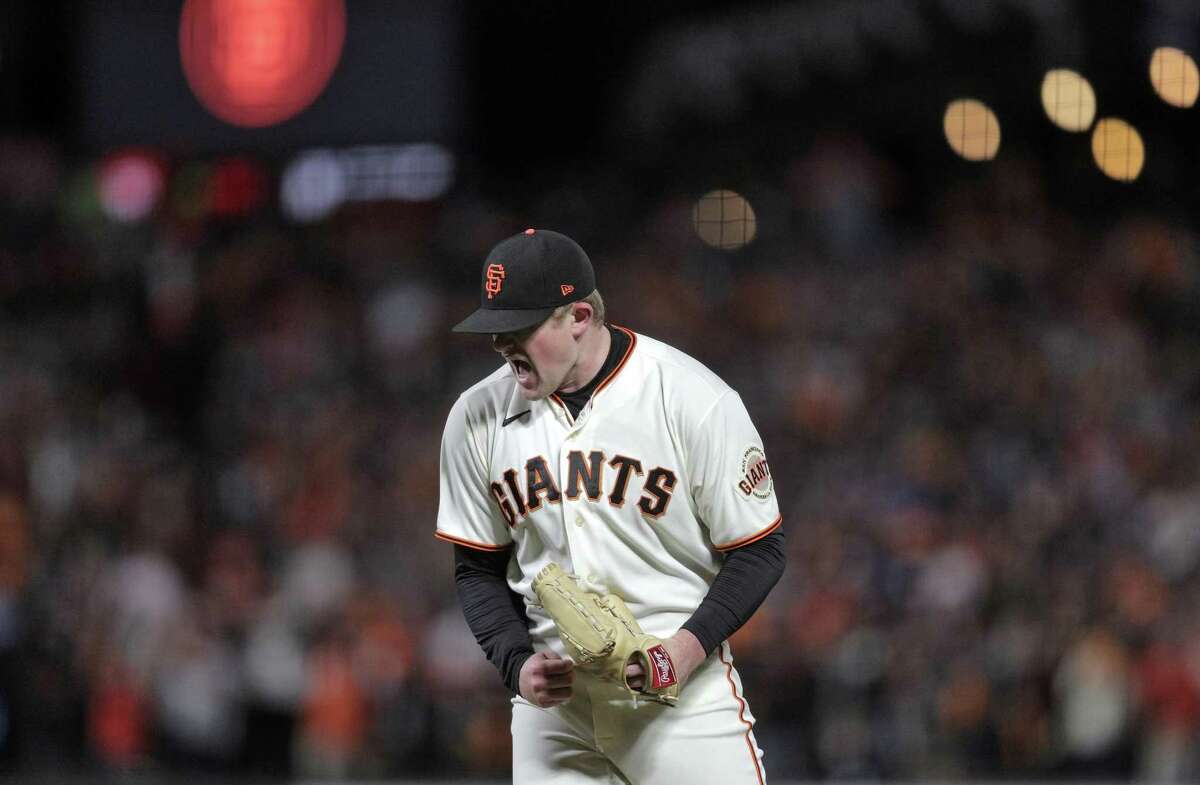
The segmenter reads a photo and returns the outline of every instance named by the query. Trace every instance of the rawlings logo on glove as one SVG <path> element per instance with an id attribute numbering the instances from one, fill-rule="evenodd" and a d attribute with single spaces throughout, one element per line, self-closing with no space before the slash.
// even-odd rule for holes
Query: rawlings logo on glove
<path id="1" fill-rule="evenodd" d="M 661 640 L 644 632 L 621 598 L 613 594 L 600 595 L 585 591 L 558 564 L 552 563 L 540 571 L 533 581 L 533 588 L 542 605 L 553 619 L 566 649 L 580 669 L 624 686 L 635 698 L 640 696 L 671 706 L 676 705 L 680 688 L 673 663 Z M 626 680 L 625 667 L 634 662 L 640 663 L 647 674 L 645 686 L 640 690 L 633 689 Z"/>
<path id="2" fill-rule="evenodd" d="M 651 670 L 654 688 L 660 688 L 674 684 L 676 680 L 673 663 L 665 649 L 661 644 L 652 647 L 647 650 L 653 665 Z"/>

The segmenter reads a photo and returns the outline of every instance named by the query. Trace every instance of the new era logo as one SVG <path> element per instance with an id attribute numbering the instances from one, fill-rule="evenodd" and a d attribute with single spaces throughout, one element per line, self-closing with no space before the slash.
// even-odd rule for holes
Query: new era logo
<path id="1" fill-rule="evenodd" d="M 566 296 L 572 293 L 575 289 L 574 285 L 567 284 L 563 284 L 559 286 L 563 296 Z"/>

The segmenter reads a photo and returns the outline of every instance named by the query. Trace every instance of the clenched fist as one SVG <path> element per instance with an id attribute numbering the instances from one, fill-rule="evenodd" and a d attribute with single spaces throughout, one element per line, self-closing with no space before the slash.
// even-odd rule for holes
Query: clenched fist
<path id="1" fill-rule="evenodd" d="M 519 678 L 520 695 L 538 707 L 548 708 L 565 703 L 572 697 L 572 686 L 574 679 L 574 662 L 570 659 L 565 659 L 551 651 L 542 651 L 531 656 L 522 667 Z"/>

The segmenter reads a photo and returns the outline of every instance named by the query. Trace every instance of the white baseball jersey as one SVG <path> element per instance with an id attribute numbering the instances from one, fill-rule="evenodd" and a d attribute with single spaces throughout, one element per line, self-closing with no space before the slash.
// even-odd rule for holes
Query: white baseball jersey
<path id="1" fill-rule="evenodd" d="M 662 637 L 673 635 L 698 607 L 722 564 L 720 552 L 753 542 L 775 530 L 781 520 L 763 445 L 737 393 L 701 363 L 664 343 L 624 330 L 632 340 L 624 357 L 575 419 L 556 394 L 537 402 L 523 399 L 507 364 L 462 394 L 450 412 L 443 437 L 437 538 L 485 551 L 515 547 L 509 586 L 526 599 L 533 641 L 565 654 L 548 615 L 537 605 L 531 578 L 552 560 L 577 576 L 583 589 L 620 594 L 648 633 Z"/>
<path id="2" fill-rule="evenodd" d="M 557 396 L 532 402 L 523 399 L 507 364 L 462 394 L 450 411 L 442 443 L 440 499 L 436 536 L 452 543 L 489 551 L 512 549 L 508 585 L 525 599 L 535 651 L 549 648 L 566 655 L 552 620 L 536 602 L 531 578 L 552 560 L 576 575 L 583 589 L 620 594 L 648 634 L 672 636 L 699 606 L 722 564 L 721 551 L 748 544 L 776 530 L 781 520 L 763 445 L 738 395 L 701 363 L 661 342 L 619 328 L 631 341 L 618 366 L 597 387 L 577 418 Z M 628 781 L 765 785 L 765 776 L 749 710 L 726 642 L 684 684 L 677 707 L 632 702 L 624 691 L 577 672 L 574 697 L 564 705 L 541 710 L 518 696 L 513 699 L 514 783 L 610 783 L 612 768 Z"/>

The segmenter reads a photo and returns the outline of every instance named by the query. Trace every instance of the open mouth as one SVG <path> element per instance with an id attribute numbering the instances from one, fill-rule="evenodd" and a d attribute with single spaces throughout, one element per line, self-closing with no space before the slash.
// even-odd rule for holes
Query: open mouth
<path id="1" fill-rule="evenodd" d="M 521 358 L 515 357 L 509 357 L 508 360 L 518 381 L 523 384 L 527 382 L 533 371 L 532 365 L 527 361 Z"/>

